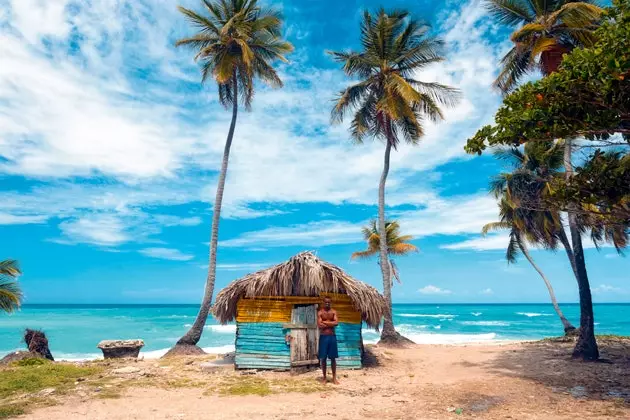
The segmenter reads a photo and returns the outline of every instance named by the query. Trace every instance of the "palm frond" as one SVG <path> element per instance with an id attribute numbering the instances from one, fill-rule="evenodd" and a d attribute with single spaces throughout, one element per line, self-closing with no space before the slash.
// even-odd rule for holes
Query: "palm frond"
<path id="1" fill-rule="evenodd" d="M 516 0 L 491 0 L 486 2 L 486 7 L 490 14 L 494 16 L 500 23 L 512 26 L 533 22 L 535 18 L 530 9 L 524 5 L 522 1 Z"/>

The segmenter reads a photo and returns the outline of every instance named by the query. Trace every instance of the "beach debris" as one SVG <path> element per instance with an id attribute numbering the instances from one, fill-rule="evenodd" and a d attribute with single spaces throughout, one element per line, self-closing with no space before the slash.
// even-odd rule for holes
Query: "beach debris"
<path id="1" fill-rule="evenodd" d="M 584 398 L 588 395 L 586 390 L 584 386 L 575 386 L 571 388 L 567 391 L 575 398 Z"/>
<path id="2" fill-rule="evenodd" d="M 54 361 L 54 359 L 50 351 L 48 344 L 48 339 L 43 331 L 39 330 L 26 329 L 24 333 L 24 340 L 28 348 L 29 352 L 39 355 L 49 360 Z"/>
<path id="3" fill-rule="evenodd" d="M 37 393 L 38 396 L 40 397 L 44 397 L 48 396 L 52 394 L 56 391 L 55 388 L 45 388 Z"/>
<path id="4" fill-rule="evenodd" d="M 102 350 L 105 359 L 118 358 L 137 358 L 141 349 L 144 345 L 143 340 L 139 339 L 133 340 L 104 340 L 98 343 L 97 347 Z"/>
<path id="5" fill-rule="evenodd" d="M 121 367 L 123 368 L 114 369 L 111 373 L 118 374 L 129 374 L 136 373 L 142 371 L 139 368 L 131 366 Z"/>

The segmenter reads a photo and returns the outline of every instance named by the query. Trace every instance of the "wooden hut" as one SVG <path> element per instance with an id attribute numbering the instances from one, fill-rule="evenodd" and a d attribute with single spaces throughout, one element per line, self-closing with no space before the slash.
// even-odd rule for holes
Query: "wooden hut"
<path id="1" fill-rule="evenodd" d="M 319 259 L 312 252 L 302 252 L 283 263 L 248 275 L 231 283 L 218 293 L 213 309 L 214 316 L 223 324 L 237 320 L 235 366 L 239 369 L 276 369 L 287 370 L 298 367 L 318 364 L 317 356 L 319 333 L 316 322 L 316 312 L 325 295 L 331 297 L 333 307 L 338 313 L 339 324 L 336 328 L 339 351 L 338 368 L 361 368 L 363 347 L 361 330 L 363 323 L 372 328 L 378 328 L 385 309 L 385 301 L 375 288 L 354 279 L 337 267 Z"/>

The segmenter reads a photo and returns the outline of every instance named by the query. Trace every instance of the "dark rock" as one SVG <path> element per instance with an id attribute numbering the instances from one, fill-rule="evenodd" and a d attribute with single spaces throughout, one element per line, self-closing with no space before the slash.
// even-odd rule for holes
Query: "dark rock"
<path id="1" fill-rule="evenodd" d="M 177 344 L 167 352 L 162 358 L 165 358 L 181 356 L 189 356 L 206 355 L 205 351 L 199 347 L 195 345 Z"/>
<path id="2" fill-rule="evenodd" d="M 28 350 L 32 353 L 36 353 L 49 360 L 54 361 L 54 359 L 49 349 L 48 340 L 44 332 L 40 330 L 36 330 L 26 329 L 24 335 L 24 340 L 27 346 Z"/>
<path id="3" fill-rule="evenodd" d="M 135 340 L 104 340 L 99 343 L 97 347 L 101 349 L 105 359 L 116 358 L 137 358 L 141 349 L 144 345 L 143 340 L 137 339 Z"/>

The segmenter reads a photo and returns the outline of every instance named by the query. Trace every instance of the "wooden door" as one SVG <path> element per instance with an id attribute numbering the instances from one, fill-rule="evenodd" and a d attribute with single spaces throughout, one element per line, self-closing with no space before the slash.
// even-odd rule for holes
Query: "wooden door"
<path id="1" fill-rule="evenodd" d="M 291 323 L 284 326 L 291 329 L 291 342 L 290 346 L 291 362 L 292 367 L 315 365 L 319 363 L 317 355 L 318 349 L 319 331 L 317 327 L 317 305 L 295 305 L 292 311 Z"/>

